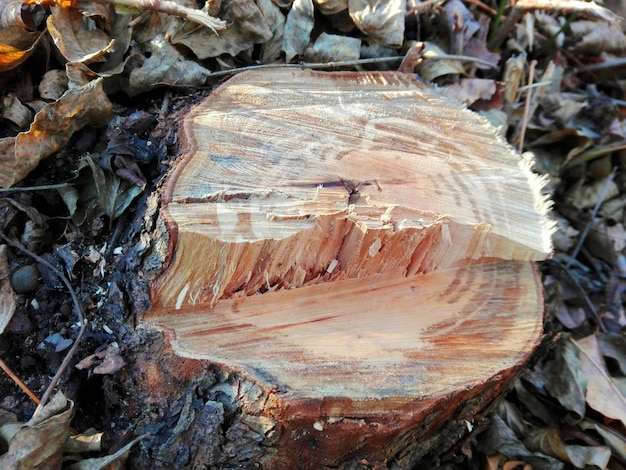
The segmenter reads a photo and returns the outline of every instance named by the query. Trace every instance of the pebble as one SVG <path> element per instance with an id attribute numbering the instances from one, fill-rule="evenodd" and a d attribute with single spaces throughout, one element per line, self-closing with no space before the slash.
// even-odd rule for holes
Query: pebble
<path id="1" fill-rule="evenodd" d="M 39 284 L 40 274 L 36 266 L 32 265 L 25 265 L 15 270 L 11 275 L 10 282 L 13 289 L 17 294 L 27 294 L 36 290 Z"/>

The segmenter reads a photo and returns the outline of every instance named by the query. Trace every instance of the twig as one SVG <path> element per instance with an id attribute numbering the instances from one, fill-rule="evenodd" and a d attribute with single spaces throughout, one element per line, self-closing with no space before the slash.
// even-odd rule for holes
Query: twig
<path id="1" fill-rule="evenodd" d="M 0 357 L 0 367 L 19 387 L 38 405 L 40 404 L 40 400 L 28 386 L 16 375 L 12 371 L 4 361 Z"/>
<path id="2" fill-rule="evenodd" d="M 577 245 L 571 255 L 571 258 L 565 266 L 566 270 L 570 268 L 572 263 L 571 259 L 576 259 L 588 235 L 591 228 L 594 224 L 594 219 L 598 212 L 605 198 L 611 183 L 613 181 L 616 171 L 614 167 L 612 171 L 608 177 L 600 192 L 598 199 L 590 216 L 590 219 L 582 233 L 580 237 Z"/>
<path id="3" fill-rule="evenodd" d="M 72 346 L 65 357 L 44 393 L 39 404 L 34 413 L 34 415 L 38 414 L 45 405 L 55 389 L 57 384 L 67 368 L 78 346 L 86 328 L 86 323 L 76 294 L 71 284 L 65 275 L 53 265 L 41 257 L 32 252 L 19 243 L 12 240 L 0 231 L 0 236 L 6 243 L 32 258 L 52 271 L 65 285 L 69 291 L 74 305 L 74 309 L 80 324 L 80 329 Z"/>
<path id="4" fill-rule="evenodd" d="M 189 8 L 169 0 L 91 0 L 96 3 L 126 7 L 131 9 L 155 11 L 181 17 L 188 20 L 207 27 L 211 29 L 216 35 L 218 30 L 226 29 L 227 23 L 223 20 L 211 16 L 203 10 Z"/>
<path id="5" fill-rule="evenodd" d="M 70 186 L 70 183 L 56 183 L 58 184 L 53 184 L 37 186 L 18 187 L 4 188 L 0 188 L 0 193 L 7 192 L 35 191 L 42 190 L 58 189 Z"/>
<path id="6" fill-rule="evenodd" d="M 320 63 L 314 63 L 304 62 L 289 64 L 263 64 L 253 65 L 212 72 L 207 77 L 216 77 L 229 75 L 255 69 L 286 68 L 304 68 L 319 69 L 344 67 L 394 61 L 401 61 L 405 56 L 390 56 L 388 57 L 372 58 Z"/>
<path id="7" fill-rule="evenodd" d="M 399 61 L 403 60 L 406 56 L 388 56 L 383 57 L 319 63 L 303 62 L 288 64 L 263 64 L 253 65 L 212 72 L 208 74 L 208 78 L 225 76 L 251 70 L 277 68 L 298 68 L 321 69 L 329 69 L 388 62 Z M 483 64 L 497 69 L 498 65 L 485 60 L 470 56 L 456 55 L 445 55 L 447 56 L 437 57 L 432 59 L 447 60 L 459 60 Z"/>
<path id="8" fill-rule="evenodd" d="M 526 94 L 525 104 L 523 117 L 521 123 L 520 133 L 518 137 L 518 152 L 521 154 L 523 150 L 523 146 L 524 142 L 526 129 L 529 121 L 531 112 L 530 113 L 532 95 L 531 90 L 528 90 Z M 528 83 L 532 84 L 534 80 L 534 73 L 537 62 L 534 60 L 529 63 L 529 72 Z"/>

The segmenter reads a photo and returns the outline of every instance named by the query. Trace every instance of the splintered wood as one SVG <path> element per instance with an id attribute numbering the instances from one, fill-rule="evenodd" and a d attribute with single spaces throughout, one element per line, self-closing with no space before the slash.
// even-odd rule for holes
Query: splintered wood
<path id="1" fill-rule="evenodd" d="M 540 338 L 543 312 L 541 289 L 533 262 L 549 256 L 551 229 L 537 176 L 486 121 L 405 74 L 391 73 L 328 73 L 279 68 L 244 72 L 224 83 L 185 117 L 182 126 L 183 153 L 164 186 L 161 216 L 167 225 L 169 240 L 168 264 L 152 285 L 153 310 L 144 320 L 169 332 L 175 353 L 241 371 L 267 390 L 278 390 L 273 408 L 264 412 L 289 422 L 281 410 L 289 409 L 303 422 L 319 424 L 319 419 L 337 419 L 319 435 L 319 445 L 341 437 L 341 416 L 378 418 L 407 413 L 419 422 L 438 400 L 472 394 L 472 387 L 493 398 L 484 385 L 496 375 L 510 379 L 528 358 Z"/>

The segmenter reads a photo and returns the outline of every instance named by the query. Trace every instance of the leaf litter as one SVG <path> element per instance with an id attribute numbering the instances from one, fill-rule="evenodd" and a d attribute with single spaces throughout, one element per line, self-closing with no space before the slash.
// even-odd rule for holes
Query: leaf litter
<path id="1" fill-rule="evenodd" d="M 520 0 L 516 2 L 462 1 L 296 0 L 292 3 L 267 0 L 228 0 L 208 3 L 202 10 L 185 2 L 131 0 L 103 1 L 8 1 L 0 3 L 0 74 L 1 92 L 0 186 L 7 191 L 0 208 L 1 233 L 23 244 L 62 270 L 77 289 L 89 319 L 89 336 L 73 362 L 79 372 L 64 375 L 62 386 L 80 400 L 80 382 L 118 374 L 124 367 L 125 344 L 129 341 L 128 313 L 122 290 L 132 303 L 142 301 L 133 289 L 139 260 L 151 243 L 138 235 L 142 209 L 173 156 L 176 134 L 161 123 L 191 92 L 210 87 L 220 76 L 243 67 L 301 63 L 328 68 L 395 69 L 415 73 L 493 120 L 513 144 L 535 153 L 535 170 L 546 176 L 558 223 L 554 259 L 542 265 L 547 304 L 545 352 L 486 420 L 487 424 L 475 427 L 463 452 L 447 457 L 461 468 L 624 468 L 626 464 L 626 346 L 623 334 L 626 267 L 624 212 L 626 153 L 623 72 L 626 36 L 618 15 L 626 13 L 618 2 Z M 61 284 L 42 266 L 31 274 L 34 290 L 20 294 L 11 284 L 12 274 L 32 261 L 5 243 L 0 249 L 0 352 L 40 395 L 78 331 L 70 301 L 56 291 Z M 87 413 L 59 392 L 32 417 L 33 405 L 18 397 L 11 382 L 3 381 L 0 409 L 19 413 L 1 413 L 0 434 L 5 443 L 2 464 L 59 466 L 64 457 L 75 468 L 100 468 L 121 460 L 143 436 L 128 437 L 117 449 L 101 447 L 102 433 L 87 432 L 91 424 L 117 424 L 106 407 Z M 81 420 L 85 433 L 74 435 L 69 422 Z M 126 107 L 129 98 L 147 111 Z M 33 344 L 32 350 L 20 350 L 19 344 Z"/>

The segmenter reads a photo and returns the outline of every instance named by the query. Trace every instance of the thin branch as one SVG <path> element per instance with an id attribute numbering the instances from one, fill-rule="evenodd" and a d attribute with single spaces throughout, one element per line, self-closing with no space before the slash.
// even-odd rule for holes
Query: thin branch
<path id="1" fill-rule="evenodd" d="M 520 132 L 518 138 L 518 152 L 521 154 L 523 150 L 526 129 L 531 116 L 531 105 L 532 93 L 529 89 L 526 94 L 523 118 L 522 117 Z M 534 73 L 537 62 L 534 60 L 529 63 L 529 72 L 528 83 L 531 84 L 534 82 Z"/>
<path id="2" fill-rule="evenodd" d="M 600 192 L 598 199 L 590 216 L 590 220 L 585 227 L 571 256 L 571 258 L 565 266 L 566 270 L 570 268 L 572 263 L 571 259 L 576 259 L 589 233 L 592 226 L 594 226 L 594 220 L 600 208 L 604 201 L 611 183 L 615 177 L 616 169 L 614 168 L 608 177 Z"/>
<path id="3" fill-rule="evenodd" d="M 226 21 L 211 16 L 203 10 L 189 8 L 169 0 L 92 0 L 92 2 L 103 4 L 118 6 L 123 6 L 131 9 L 155 11 L 177 16 L 207 27 L 217 34 L 217 31 L 226 29 L 227 25 Z"/>
<path id="4" fill-rule="evenodd" d="M 207 77 L 218 77 L 225 76 L 250 70 L 280 68 L 290 68 L 331 69 L 335 68 L 380 63 L 395 61 L 401 61 L 405 56 L 390 56 L 388 57 L 372 58 L 320 63 L 314 63 L 304 62 L 289 64 L 263 64 L 253 65 L 212 72 Z"/>
<path id="5" fill-rule="evenodd" d="M 18 187 L 4 188 L 0 188 L 0 193 L 9 192 L 35 191 L 44 190 L 56 189 L 65 188 L 71 185 L 68 183 L 56 183 L 58 184 L 53 184 L 37 186 Z"/>
<path id="6" fill-rule="evenodd" d="M 80 324 L 80 329 L 72 346 L 66 355 L 43 395 L 34 414 L 35 415 L 41 411 L 54 391 L 55 388 L 68 366 L 81 340 L 86 328 L 86 324 L 78 298 L 71 284 L 65 275 L 53 265 L 41 257 L 32 252 L 19 243 L 12 240 L 0 231 L 0 237 L 9 245 L 17 249 L 52 271 L 65 285 L 69 291 L 74 305 L 74 309 Z"/>

